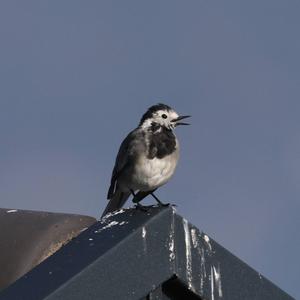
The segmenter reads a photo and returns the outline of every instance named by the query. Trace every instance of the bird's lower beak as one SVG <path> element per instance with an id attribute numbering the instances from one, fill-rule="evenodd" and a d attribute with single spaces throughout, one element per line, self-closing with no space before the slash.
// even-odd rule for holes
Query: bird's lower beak
<path id="1" fill-rule="evenodd" d="M 184 116 L 180 116 L 172 120 L 171 122 L 176 122 L 176 126 L 181 125 L 191 125 L 188 123 L 182 122 L 178 122 L 180 121 L 187 118 L 192 117 L 188 115 Z"/>

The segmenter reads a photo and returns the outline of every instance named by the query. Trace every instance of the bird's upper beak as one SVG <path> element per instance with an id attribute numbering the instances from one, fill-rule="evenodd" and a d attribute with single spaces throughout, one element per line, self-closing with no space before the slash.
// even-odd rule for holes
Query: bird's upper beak
<path id="1" fill-rule="evenodd" d="M 182 122 L 178 122 L 180 121 L 187 118 L 192 117 L 189 115 L 185 115 L 187 116 L 180 116 L 170 121 L 172 122 L 176 122 L 176 126 L 181 125 L 191 125 L 188 123 Z"/>

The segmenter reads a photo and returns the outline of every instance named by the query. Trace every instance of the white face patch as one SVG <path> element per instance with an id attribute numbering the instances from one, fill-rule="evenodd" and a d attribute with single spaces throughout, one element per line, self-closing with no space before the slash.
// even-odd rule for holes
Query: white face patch
<path id="1" fill-rule="evenodd" d="M 171 121 L 175 119 L 179 116 L 174 110 L 160 110 L 153 113 L 152 118 L 147 119 L 143 122 L 142 127 L 143 128 L 149 128 L 153 122 L 172 130 L 175 128 L 176 124 L 177 123 Z"/>

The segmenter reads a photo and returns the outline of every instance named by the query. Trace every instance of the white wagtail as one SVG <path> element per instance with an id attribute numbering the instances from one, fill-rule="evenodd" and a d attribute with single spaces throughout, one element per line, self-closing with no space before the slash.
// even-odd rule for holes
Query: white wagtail
<path id="1" fill-rule="evenodd" d="M 142 117 L 138 127 L 129 133 L 122 143 L 120 147 L 112 174 L 111 181 L 107 197 L 109 202 L 102 215 L 103 216 L 122 207 L 130 195 L 133 194 L 133 202 L 137 204 L 137 208 L 145 208 L 139 202 L 150 194 L 155 198 L 159 205 L 164 205 L 154 194 L 155 190 L 166 183 L 174 173 L 179 157 L 179 143 L 173 131 L 176 126 L 181 125 L 190 125 L 180 121 L 190 116 L 180 116 L 170 107 L 164 104 L 158 104 L 150 107 Z"/>

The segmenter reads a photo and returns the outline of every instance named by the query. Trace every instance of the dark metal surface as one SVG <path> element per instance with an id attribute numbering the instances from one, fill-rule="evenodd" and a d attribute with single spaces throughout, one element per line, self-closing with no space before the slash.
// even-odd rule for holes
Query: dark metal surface
<path id="1" fill-rule="evenodd" d="M 26 273 L 60 248 L 64 244 L 77 235 L 85 228 L 86 228 L 97 221 L 93 218 L 85 216 L 66 214 L 21 210 L 9 209 L 0 209 L 0 266 L 0 289 L 4 288 Z"/>
<path id="2" fill-rule="evenodd" d="M 178 299 L 177 294 L 192 295 L 195 299 L 262 300 L 287 300 L 292 298 L 254 270 L 241 261 L 174 212 L 173 208 L 154 208 L 145 213 L 134 209 L 122 210 L 107 217 L 96 223 L 38 266 L 0 294 L 0 299 L 11 300 L 32 299 L 36 300 L 45 299 L 49 300 L 104 299 Z"/>

